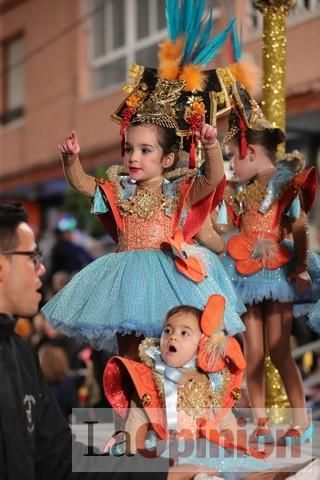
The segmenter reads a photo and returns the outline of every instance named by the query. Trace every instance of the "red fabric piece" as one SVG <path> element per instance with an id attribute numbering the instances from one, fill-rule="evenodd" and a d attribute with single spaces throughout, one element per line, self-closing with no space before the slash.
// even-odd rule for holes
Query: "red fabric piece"
<path id="1" fill-rule="evenodd" d="M 123 131 L 121 134 L 121 147 L 120 145 L 121 151 L 121 156 L 124 157 L 125 151 L 125 134 Z"/>
<path id="2" fill-rule="evenodd" d="M 221 181 L 217 188 L 210 193 L 207 197 L 200 201 L 196 204 L 192 206 L 187 216 L 183 229 L 184 237 L 186 241 L 187 241 L 194 237 L 199 231 L 202 225 L 209 214 L 222 200 L 226 182 L 225 176 Z"/>
<path id="3" fill-rule="evenodd" d="M 307 214 L 310 210 L 315 200 L 317 194 L 318 184 L 318 179 L 317 172 L 315 167 L 311 167 L 306 169 L 299 173 L 294 177 L 290 186 L 285 192 L 279 202 L 280 203 L 279 214 L 281 215 L 290 205 L 299 192 L 302 203 L 302 208 Z"/>
<path id="4" fill-rule="evenodd" d="M 195 168 L 196 164 L 195 160 L 196 152 L 195 145 L 193 137 L 192 138 L 192 142 L 190 147 L 189 156 L 189 168 L 191 169 Z"/>
<path id="5" fill-rule="evenodd" d="M 116 200 L 116 193 L 115 188 L 110 182 L 106 181 L 99 185 L 105 194 L 108 200 L 111 210 L 106 213 L 97 215 L 109 234 L 116 243 L 118 242 L 118 233 L 117 228 L 124 232 L 124 221 L 119 212 L 117 207 Z"/>
<path id="6" fill-rule="evenodd" d="M 240 128 L 240 157 L 243 158 L 246 156 L 248 146 L 245 133 L 246 131 L 246 126 L 244 120 L 242 116 L 240 116 L 239 124 Z"/>

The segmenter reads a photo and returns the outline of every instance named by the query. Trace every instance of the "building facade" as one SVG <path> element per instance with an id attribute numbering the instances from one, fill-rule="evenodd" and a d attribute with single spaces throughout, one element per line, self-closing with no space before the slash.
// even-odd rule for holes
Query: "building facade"
<path id="1" fill-rule="evenodd" d="M 110 121 L 110 115 L 124 97 L 121 86 L 128 81 L 127 74 L 130 64 L 135 63 L 156 66 L 158 44 L 166 36 L 164 6 L 165 0 L 49 0 L 0 0 L 0 199 L 11 198 L 27 201 L 32 205 L 54 206 L 66 188 L 57 148 L 58 143 L 73 130 L 77 132 L 81 149 L 81 158 L 85 169 L 121 162 L 118 126 Z M 295 8 L 289 14 L 287 30 L 287 126 L 290 146 L 301 148 L 307 156 L 308 162 L 319 165 L 320 111 L 320 69 L 319 56 L 320 26 L 320 0 L 297 0 Z M 262 17 L 249 0 L 235 0 L 234 13 L 242 26 L 244 50 L 257 64 L 261 64 L 261 47 Z M 217 33 L 226 25 L 229 9 L 227 0 L 209 0 L 207 6 L 214 6 Z M 225 64 L 228 53 L 227 46 L 216 59 L 216 64 Z"/>

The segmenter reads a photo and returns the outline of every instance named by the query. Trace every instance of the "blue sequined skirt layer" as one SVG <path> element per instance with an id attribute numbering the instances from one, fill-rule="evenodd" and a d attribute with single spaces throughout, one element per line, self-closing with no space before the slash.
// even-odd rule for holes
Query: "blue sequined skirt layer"
<path id="1" fill-rule="evenodd" d="M 312 311 L 320 297 L 320 254 L 310 251 L 308 258 L 308 271 L 310 275 L 312 282 L 311 289 L 307 290 L 307 291 L 297 295 L 295 302 L 294 309 L 294 316 L 297 317 L 308 315 Z M 315 314 L 311 314 L 313 319 L 310 323 L 310 327 L 318 331 L 320 330 L 320 318 L 317 323 L 315 320 L 316 318 Z"/>
<path id="2" fill-rule="evenodd" d="M 217 293 L 226 297 L 225 325 L 228 332 L 233 335 L 245 329 L 239 316 L 245 309 L 217 256 L 203 247 L 199 247 L 199 252 L 205 259 L 208 275 L 201 283 L 193 282 L 178 272 L 170 255 L 158 250 L 133 250 L 125 252 L 108 254 L 94 261 L 73 277 L 71 281 L 44 306 L 43 311 L 53 327 L 82 341 L 89 341 L 97 348 L 111 350 L 110 340 L 114 341 L 116 333 L 134 333 L 146 336 L 160 336 L 165 316 L 170 309 L 181 304 L 192 305 L 202 310 L 210 295 Z"/>
<path id="3" fill-rule="evenodd" d="M 172 449 L 167 445 L 162 447 L 161 457 L 166 458 L 174 458 L 179 465 L 187 464 L 202 465 L 218 472 L 220 477 L 229 480 L 242 480 L 250 473 L 268 470 L 273 470 L 271 461 L 268 463 L 264 460 L 260 460 L 236 450 L 227 449 L 221 446 L 211 442 L 206 439 L 202 438 L 195 440 L 180 440 L 176 443 L 171 444 Z M 146 441 L 147 448 L 151 450 L 156 447 L 157 443 L 154 432 L 150 432 L 149 437 Z"/>
<path id="4" fill-rule="evenodd" d="M 320 298 L 317 303 L 311 308 L 308 317 L 308 324 L 314 331 L 320 335 Z"/>
<path id="5" fill-rule="evenodd" d="M 235 261 L 227 252 L 222 256 L 221 260 L 227 272 L 242 300 L 246 304 L 260 303 L 264 300 L 271 299 L 276 300 L 282 303 L 287 302 L 293 302 L 297 304 L 302 304 L 313 303 L 320 297 L 320 256 L 314 252 L 309 252 L 308 257 L 308 271 L 312 281 L 312 288 L 300 293 L 296 291 L 293 284 L 288 281 L 288 277 L 294 270 L 295 261 L 294 258 L 293 244 L 289 241 L 285 241 L 281 244 L 293 252 L 293 260 L 282 267 L 273 270 L 263 269 L 256 273 L 251 275 L 243 275 L 237 272 L 235 265 Z"/>

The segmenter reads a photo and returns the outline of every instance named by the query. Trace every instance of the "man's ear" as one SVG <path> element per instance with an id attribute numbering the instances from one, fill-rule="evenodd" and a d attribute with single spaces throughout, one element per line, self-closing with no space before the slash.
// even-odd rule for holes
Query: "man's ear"
<path id="1" fill-rule="evenodd" d="M 167 155 L 164 156 L 162 160 L 162 166 L 167 169 L 168 168 L 170 168 L 173 164 L 175 159 L 175 155 L 174 152 L 172 152 Z"/>

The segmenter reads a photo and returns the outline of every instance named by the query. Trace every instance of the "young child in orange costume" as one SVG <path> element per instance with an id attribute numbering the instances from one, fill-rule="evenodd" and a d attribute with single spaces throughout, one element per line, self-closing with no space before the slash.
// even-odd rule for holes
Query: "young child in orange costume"
<path id="1" fill-rule="evenodd" d="M 277 147 L 284 139 L 284 132 L 268 123 L 255 101 L 248 96 L 243 95 L 243 109 L 236 109 L 230 117 L 229 129 L 224 141 L 227 146 L 237 182 L 229 185 L 224 196 L 230 216 L 241 233 L 230 238 L 227 244 L 227 251 L 222 262 L 247 308 L 247 312 L 242 317 L 246 327 L 244 335 L 246 359 L 248 363 L 247 376 L 247 386 L 257 428 L 255 434 L 260 441 L 271 441 L 265 409 L 264 368 L 265 346 L 266 344 L 272 361 L 278 370 L 283 381 L 293 413 L 293 425 L 281 439 L 279 443 L 298 444 L 311 438 L 313 429 L 312 422 L 308 419 L 301 376 L 290 350 L 290 338 L 292 323 L 292 309 L 297 293 L 309 288 L 311 281 L 307 268 L 308 241 L 306 215 L 315 197 L 317 183 L 314 167 L 304 171 L 298 153 L 275 160 Z M 293 239 L 293 245 L 286 241 L 291 235 Z"/>
<path id="2" fill-rule="evenodd" d="M 265 462 L 253 458 L 250 453 L 258 457 L 263 456 L 251 448 L 239 431 L 237 422 L 231 410 L 240 393 L 240 387 L 245 366 L 245 361 L 239 344 L 236 339 L 228 335 L 224 329 L 225 299 L 219 295 L 212 295 L 203 311 L 184 305 L 175 308 L 168 312 L 160 340 L 153 338 L 146 339 L 139 345 L 141 364 L 121 357 L 113 357 L 107 364 L 104 375 L 104 385 L 105 393 L 111 405 L 125 421 L 127 451 L 134 452 L 157 446 L 157 442 L 168 440 L 173 434 L 179 445 L 201 439 L 206 447 L 206 454 L 201 456 L 198 451 L 183 458 L 172 458 L 176 461 L 180 461 L 205 464 L 220 471 L 254 471 L 266 468 Z M 238 450 L 239 454 L 230 459 L 224 449 Z M 208 446 L 214 444 L 218 449 L 220 454 L 208 452 Z M 163 455 L 175 456 L 168 449 Z M 146 434 L 152 430 L 152 439 Z"/>

